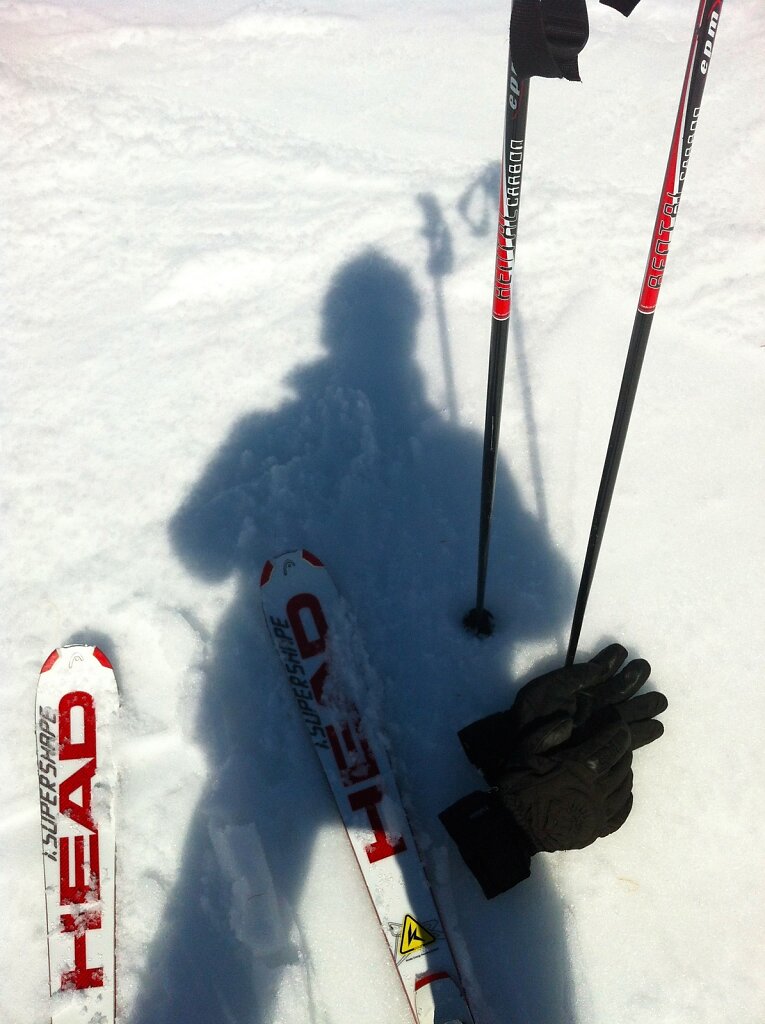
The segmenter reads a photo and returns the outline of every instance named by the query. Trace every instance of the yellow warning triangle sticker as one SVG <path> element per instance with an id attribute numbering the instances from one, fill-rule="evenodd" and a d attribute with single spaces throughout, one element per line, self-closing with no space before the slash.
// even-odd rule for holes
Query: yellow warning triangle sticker
<path id="1" fill-rule="evenodd" d="M 437 941 L 435 936 L 426 928 L 414 919 L 411 915 L 407 914 L 402 925 L 399 941 L 399 955 L 405 956 L 415 952 Z"/>

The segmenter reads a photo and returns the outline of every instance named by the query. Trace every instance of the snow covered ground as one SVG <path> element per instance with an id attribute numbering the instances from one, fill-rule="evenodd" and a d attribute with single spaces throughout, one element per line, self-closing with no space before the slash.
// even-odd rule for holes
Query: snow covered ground
<path id="1" fill-rule="evenodd" d="M 763 524 L 763 71 L 765 15 L 759 0 L 725 4 L 667 274 L 580 649 L 584 655 L 615 638 L 653 662 L 655 684 L 670 696 L 664 740 L 636 756 L 635 810 L 621 832 L 583 852 L 536 858 L 529 882 L 488 904 L 450 847 L 436 812 L 479 783 L 457 748 L 456 728 L 510 703 L 518 684 L 561 658 L 667 153 L 696 7 L 694 0 L 645 0 L 629 20 L 593 3 L 581 84 L 533 82 L 490 584 L 499 633 L 483 644 L 464 635 L 457 619 L 471 605 L 508 2 L 203 0 L 0 0 L 2 253 L 2 723 L 0 1014 L 5 1024 L 40 1024 L 47 1019 L 47 973 L 32 716 L 37 670 L 51 649 L 73 639 L 99 643 L 113 657 L 121 688 L 118 945 L 119 1007 L 122 1024 L 402 1024 L 409 1018 L 340 827 L 259 615 L 257 578 L 266 557 L 300 545 L 320 554 L 351 604 L 381 684 L 356 697 L 385 728 L 480 1024 L 760 1024 L 765 1017 L 763 968 Z"/>

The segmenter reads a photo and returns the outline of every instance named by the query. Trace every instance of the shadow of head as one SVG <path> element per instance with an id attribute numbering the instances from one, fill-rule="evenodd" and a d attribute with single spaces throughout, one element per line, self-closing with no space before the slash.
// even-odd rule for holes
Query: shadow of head
<path id="1" fill-rule="evenodd" d="M 376 391 L 379 380 L 388 378 L 413 358 L 417 326 L 421 315 L 420 302 L 407 272 L 376 250 L 369 249 L 340 268 L 330 285 L 322 309 L 322 341 L 328 356 L 340 369 L 344 381 L 366 391 Z"/>

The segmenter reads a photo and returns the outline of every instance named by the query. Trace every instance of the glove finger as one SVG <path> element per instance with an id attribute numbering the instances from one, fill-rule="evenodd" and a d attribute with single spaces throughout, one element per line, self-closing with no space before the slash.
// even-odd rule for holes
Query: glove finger
<path id="1" fill-rule="evenodd" d="M 556 669 L 529 682 L 519 691 L 513 710 L 517 726 L 520 730 L 536 719 L 560 712 L 573 717 L 576 709 L 577 694 L 596 685 L 603 677 L 604 667 L 594 663 L 587 662 Z"/>
<path id="2" fill-rule="evenodd" d="M 612 769 L 631 747 L 632 738 L 629 728 L 625 723 L 620 721 L 600 729 L 576 746 L 566 751 L 568 755 L 586 766 L 598 776 L 603 775 Z"/>
<path id="3" fill-rule="evenodd" d="M 632 737 L 632 749 L 636 750 L 654 741 L 662 736 L 664 732 L 664 727 L 662 723 L 653 719 L 642 721 L 630 725 L 630 730 Z"/>
<path id="4" fill-rule="evenodd" d="M 643 659 L 636 659 L 628 664 L 623 670 L 597 687 L 594 693 L 597 703 L 596 710 L 608 704 L 614 704 L 626 701 L 639 691 L 650 676 L 651 668 L 649 663 Z"/>
<path id="5" fill-rule="evenodd" d="M 604 830 L 600 835 L 606 836 L 611 834 L 618 830 L 624 823 L 627 819 L 633 807 L 633 796 L 631 792 L 629 798 L 612 817 L 608 819 L 607 823 Z"/>
<path id="6" fill-rule="evenodd" d="M 613 643 L 600 651 L 590 660 L 589 664 L 596 665 L 602 669 L 605 678 L 611 677 L 615 674 L 626 659 L 628 654 L 627 650 L 621 645 L 617 643 Z"/>
<path id="7" fill-rule="evenodd" d="M 608 772 L 602 780 L 602 791 L 609 795 L 616 791 L 631 772 L 632 766 L 632 750 L 628 749 L 624 755 L 619 760 Z"/>
<path id="8" fill-rule="evenodd" d="M 609 821 L 617 817 L 620 811 L 631 798 L 633 783 L 633 771 L 629 768 L 619 784 L 607 797 L 605 803 L 606 816 Z"/>
<path id="9" fill-rule="evenodd" d="M 593 686 L 578 693 L 576 698 L 575 725 L 581 725 L 603 708 L 624 699 L 625 686 L 623 673 L 615 674 L 628 655 L 626 649 L 617 643 L 604 648 L 588 664 L 601 669 L 602 675 L 595 682 Z M 632 678 L 628 676 L 628 686 L 633 684 Z M 638 687 L 627 694 L 631 696 Z"/>
<path id="10" fill-rule="evenodd" d="M 579 724 L 588 717 L 592 704 L 586 694 L 600 685 L 617 671 L 627 656 L 627 650 L 619 644 L 612 644 L 605 648 L 588 661 L 557 669 L 533 680 L 520 690 L 514 710 L 518 717 L 518 724 L 522 728 L 534 719 L 558 712 L 564 712 L 572 717 Z"/>
<path id="11" fill-rule="evenodd" d="M 532 729 L 519 741 L 518 750 L 522 761 L 540 754 L 543 754 L 555 747 L 562 745 L 569 739 L 573 730 L 573 721 L 567 715 L 554 715 L 541 722 Z"/>
<path id="12" fill-rule="evenodd" d="M 619 708 L 619 713 L 623 720 L 630 724 L 637 721 L 650 719 L 664 712 L 668 706 L 668 701 L 665 695 L 657 691 L 652 691 L 633 698 L 624 702 Z"/>

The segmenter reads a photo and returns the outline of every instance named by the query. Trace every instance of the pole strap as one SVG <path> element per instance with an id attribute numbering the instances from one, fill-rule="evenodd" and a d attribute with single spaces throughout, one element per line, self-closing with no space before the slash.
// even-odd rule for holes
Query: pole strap
<path id="1" fill-rule="evenodd" d="M 520 80 L 531 77 L 562 78 L 572 81 L 580 81 L 578 56 L 586 44 L 589 36 L 589 25 L 586 0 L 513 0 L 511 17 L 510 44 L 516 74 Z M 600 0 L 628 17 L 640 0 Z"/>

